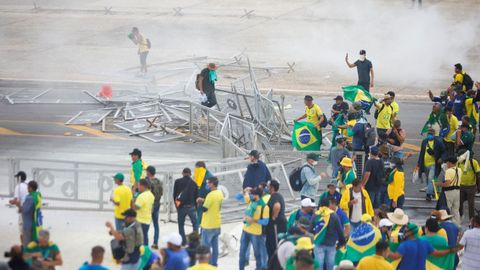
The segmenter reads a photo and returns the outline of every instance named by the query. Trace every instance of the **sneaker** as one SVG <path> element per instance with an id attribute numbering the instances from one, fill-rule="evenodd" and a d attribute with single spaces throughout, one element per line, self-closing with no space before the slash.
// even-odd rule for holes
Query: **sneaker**
<path id="1" fill-rule="evenodd" d="M 480 197 L 480 193 L 476 193 L 475 197 Z"/>
<path id="2" fill-rule="evenodd" d="M 431 202 L 432 200 L 432 195 L 428 194 L 426 196 L 426 201 Z"/>
<path id="3" fill-rule="evenodd" d="M 158 250 L 158 245 L 157 244 L 153 244 L 151 247 L 151 248 L 156 250 L 157 248 Z"/>
<path id="4" fill-rule="evenodd" d="M 421 192 L 426 192 L 427 188 L 425 187 L 419 190 Z"/>

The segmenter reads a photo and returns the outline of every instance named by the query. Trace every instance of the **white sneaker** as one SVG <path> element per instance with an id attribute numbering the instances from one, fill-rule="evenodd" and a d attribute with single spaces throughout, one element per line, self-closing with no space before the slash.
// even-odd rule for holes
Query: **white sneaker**
<path id="1" fill-rule="evenodd" d="M 426 192 L 427 188 L 425 187 L 419 190 L 421 192 Z"/>

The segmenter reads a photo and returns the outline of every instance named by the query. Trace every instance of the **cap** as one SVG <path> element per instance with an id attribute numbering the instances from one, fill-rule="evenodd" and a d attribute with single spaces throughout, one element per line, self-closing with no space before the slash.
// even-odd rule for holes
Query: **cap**
<path id="1" fill-rule="evenodd" d="M 146 169 L 146 171 L 153 175 L 156 174 L 156 168 L 152 166 L 148 166 Z"/>
<path id="2" fill-rule="evenodd" d="M 379 153 L 379 148 L 376 146 L 374 146 L 370 148 L 370 153 L 373 155 L 378 155 Z"/>
<path id="3" fill-rule="evenodd" d="M 318 161 L 320 156 L 318 154 L 312 153 L 308 153 L 310 154 L 307 154 L 306 158 L 309 159 L 316 161 Z"/>
<path id="4" fill-rule="evenodd" d="M 458 63 L 454 65 L 455 68 L 461 70 L 462 70 L 462 65 L 459 63 Z"/>
<path id="5" fill-rule="evenodd" d="M 296 244 L 295 246 L 295 250 L 301 250 L 303 249 L 308 250 L 312 250 L 314 246 L 313 245 L 310 237 L 302 237 L 298 239 Z"/>
<path id="6" fill-rule="evenodd" d="M 361 55 L 365 55 L 366 53 L 367 52 L 363 49 L 361 50 L 360 50 L 359 54 Z"/>
<path id="7" fill-rule="evenodd" d="M 118 181 L 123 181 L 124 179 L 124 175 L 121 173 L 116 173 L 113 177 L 113 179 L 120 180 Z"/>
<path id="8" fill-rule="evenodd" d="M 314 98 L 310 95 L 305 95 L 304 100 L 307 100 L 312 101 L 313 99 Z"/>
<path id="9" fill-rule="evenodd" d="M 312 200 L 310 198 L 306 198 L 302 200 L 301 203 L 301 207 L 312 207 Z"/>
<path id="10" fill-rule="evenodd" d="M 331 182 L 327 184 L 327 188 L 334 187 L 336 187 L 335 183 Z"/>
<path id="11" fill-rule="evenodd" d="M 217 69 L 217 67 L 215 63 L 209 63 L 208 66 L 208 68 L 215 70 Z"/>
<path id="12" fill-rule="evenodd" d="M 385 94 L 383 98 L 384 100 L 386 99 L 390 99 L 393 97 L 391 95 L 387 94 Z"/>
<path id="13" fill-rule="evenodd" d="M 136 217 L 137 215 L 136 211 L 132 209 L 128 209 L 122 213 L 123 216 L 128 217 Z"/>
<path id="14" fill-rule="evenodd" d="M 384 218 L 380 220 L 378 227 L 380 228 L 385 227 L 389 227 L 393 226 L 393 224 L 389 219 L 385 218 Z"/>
<path id="15" fill-rule="evenodd" d="M 174 232 L 162 238 L 163 242 L 173 244 L 171 245 L 180 246 L 182 245 L 182 238 L 180 234 L 175 232 Z"/>
<path id="16" fill-rule="evenodd" d="M 134 148 L 136 149 L 133 149 L 131 153 L 128 154 L 130 155 L 136 155 L 140 157 L 142 154 L 142 153 L 138 148 Z"/>
<path id="17" fill-rule="evenodd" d="M 336 136 L 335 139 L 337 142 L 340 141 L 346 140 L 346 137 L 341 134 L 340 134 Z"/>
<path id="18" fill-rule="evenodd" d="M 258 159 L 260 155 L 260 153 L 256 150 L 251 150 L 249 154 L 247 155 L 252 156 Z"/>
<path id="19" fill-rule="evenodd" d="M 350 158 L 346 157 L 345 157 L 341 160 L 340 165 L 342 166 L 349 167 L 353 167 L 352 160 Z"/>
<path id="20" fill-rule="evenodd" d="M 391 91 L 389 91 L 385 94 L 392 96 L 390 97 L 395 97 L 395 92 Z"/>
<path id="21" fill-rule="evenodd" d="M 407 225 L 407 229 L 415 235 L 418 233 L 419 228 L 416 224 L 412 223 L 408 223 Z"/>
<path id="22" fill-rule="evenodd" d="M 17 174 L 14 175 L 14 177 L 20 177 L 20 179 L 25 180 L 26 178 L 26 173 L 23 171 L 18 171 Z"/>
<path id="23" fill-rule="evenodd" d="M 346 270 L 353 269 L 351 270 L 355 269 L 353 262 L 349 260 L 344 260 L 340 261 L 340 262 L 337 268 L 338 269 Z"/>
<path id="24" fill-rule="evenodd" d="M 366 222 L 371 222 L 372 220 L 372 219 L 371 215 L 365 213 L 365 215 L 364 213 L 361 217 L 361 222 L 368 223 Z"/>
<path id="25" fill-rule="evenodd" d="M 339 95 L 335 97 L 334 100 L 339 100 L 343 101 L 343 97 Z"/>

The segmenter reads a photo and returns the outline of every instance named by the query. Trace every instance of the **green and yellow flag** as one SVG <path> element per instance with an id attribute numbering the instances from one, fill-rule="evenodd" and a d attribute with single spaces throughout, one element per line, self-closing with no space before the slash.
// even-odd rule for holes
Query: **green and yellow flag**
<path id="1" fill-rule="evenodd" d="M 426 266 L 426 270 L 438 270 L 442 269 L 443 270 L 453 269 L 454 265 L 455 256 L 454 252 L 444 256 L 439 257 L 429 256 L 427 257 Z M 428 236 L 423 236 L 419 239 L 423 239 L 430 243 L 435 250 L 445 250 L 449 248 L 448 243 L 446 239 L 438 235 L 432 235 Z"/>
<path id="2" fill-rule="evenodd" d="M 34 203 L 35 211 L 34 209 L 33 226 L 32 240 L 36 241 L 37 239 L 38 241 L 38 234 L 43 228 L 43 218 L 41 210 L 42 202 L 42 197 L 40 193 L 36 191 L 30 193 L 33 199 Z"/>
<path id="3" fill-rule="evenodd" d="M 295 122 L 294 127 L 292 133 L 292 146 L 301 151 L 316 151 L 320 150 L 320 148 L 322 141 L 321 134 L 318 129 L 316 129 L 312 123 L 306 122 Z"/>
<path id="4" fill-rule="evenodd" d="M 344 99 L 345 99 L 352 102 L 360 102 L 361 105 L 364 110 L 368 111 L 376 100 L 369 92 L 365 90 L 362 86 L 358 85 L 351 85 L 353 86 L 348 86 L 342 87 L 343 91 Z"/>
<path id="5" fill-rule="evenodd" d="M 353 262 L 359 262 L 363 258 L 375 254 L 375 247 L 376 243 L 382 239 L 381 234 L 378 228 L 369 223 L 362 223 L 353 231 L 351 236 L 346 246 L 346 251 L 343 259 L 349 260 Z"/>
<path id="6" fill-rule="evenodd" d="M 314 242 L 316 246 L 322 245 L 326 235 L 327 229 L 329 222 L 330 216 L 333 212 L 334 211 L 326 207 L 323 206 L 319 208 L 319 210 L 314 214 L 316 214 L 315 218 L 313 222 L 314 227 L 313 225 Z"/>

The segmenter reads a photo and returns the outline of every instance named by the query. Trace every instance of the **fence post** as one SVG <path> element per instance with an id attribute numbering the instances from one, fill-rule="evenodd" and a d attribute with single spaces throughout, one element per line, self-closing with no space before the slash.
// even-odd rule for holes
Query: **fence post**
<path id="1" fill-rule="evenodd" d="M 79 165 L 76 161 L 74 164 L 75 171 L 74 169 L 74 199 L 77 200 L 78 200 L 79 178 L 78 170 L 77 170 L 79 167 Z"/>

